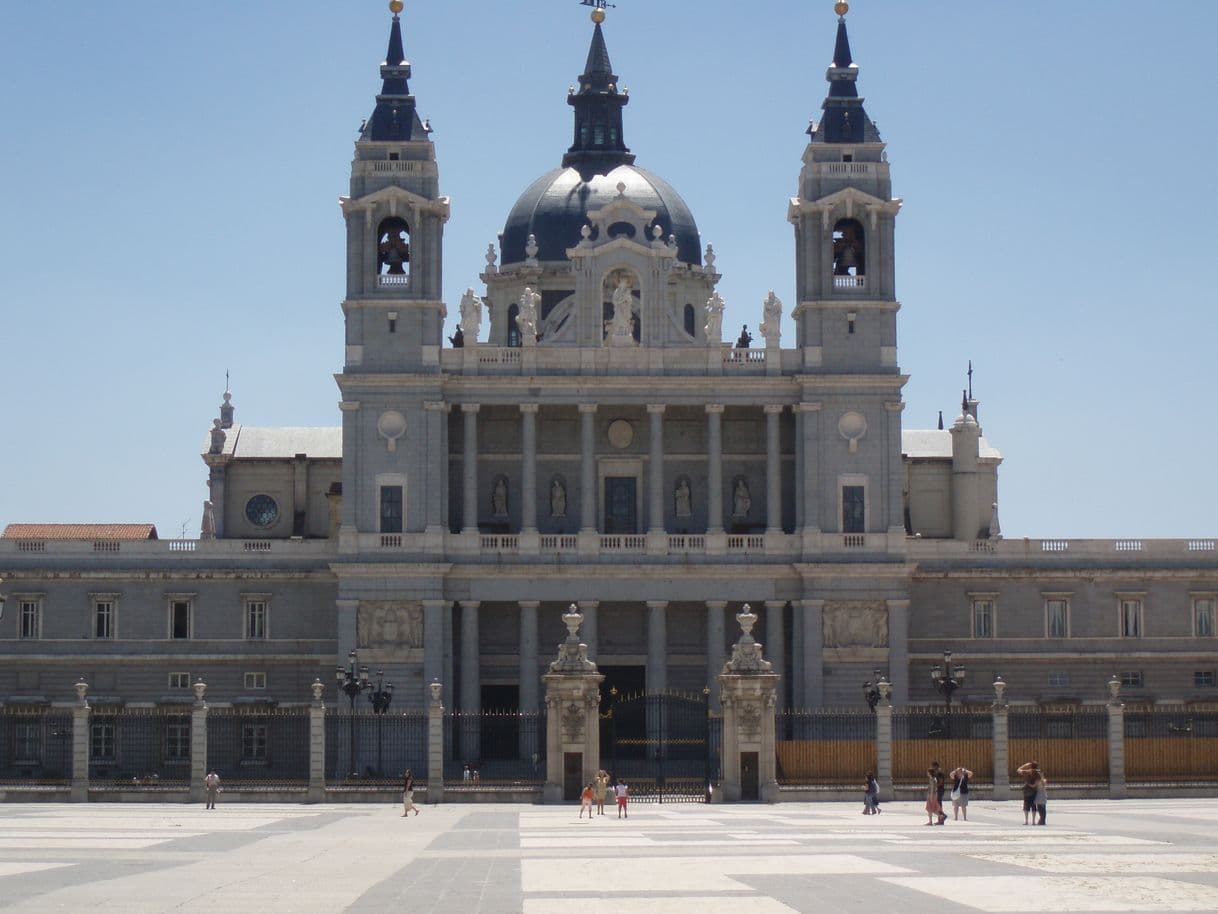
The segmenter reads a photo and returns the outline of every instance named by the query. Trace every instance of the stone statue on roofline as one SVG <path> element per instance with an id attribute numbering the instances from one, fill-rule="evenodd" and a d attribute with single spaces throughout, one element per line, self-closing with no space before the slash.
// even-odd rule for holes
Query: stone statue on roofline
<path id="1" fill-rule="evenodd" d="M 722 342 L 722 321 L 725 308 L 725 303 L 719 293 L 715 291 L 704 305 L 704 313 L 705 319 L 704 330 L 708 344 L 715 345 Z"/>
<path id="2" fill-rule="evenodd" d="M 772 289 L 763 303 L 763 321 L 759 328 L 760 332 L 765 340 L 767 348 L 776 348 L 780 345 L 781 331 L 782 303 L 775 294 Z"/>
<path id="3" fill-rule="evenodd" d="M 479 337 L 482 317 L 481 312 L 481 299 L 477 296 L 472 288 L 467 288 L 461 300 L 460 307 L 460 323 L 459 328 L 462 333 L 462 338 L 475 343 Z"/>
<path id="4" fill-rule="evenodd" d="M 521 336 L 521 344 L 525 347 L 532 347 L 536 345 L 538 325 L 538 307 L 542 297 L 530 287 L 526 287 L 518 302 L 518 310 L 517 323 Z"/>

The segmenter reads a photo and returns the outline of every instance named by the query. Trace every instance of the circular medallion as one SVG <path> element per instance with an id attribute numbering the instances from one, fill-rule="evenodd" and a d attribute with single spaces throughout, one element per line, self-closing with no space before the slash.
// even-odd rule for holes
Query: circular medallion
<path id="1" fill-rule="evenodd" d="M 402 437 L 406 429 L 406 418 L 399 412 L 391 410 L 382 413 L 377 422 L 378 433 L 387 440 L 394 441 Z"/>
<path id="2" fill-rule="evenodd" d="M 633 425 L 629 421 L 622 419 L 612 421 L 608 428 L 608 439 L 613 448 L 624 449 L 630 446 L 634 439 Z"/>
<path id="3" fill-rule="evenodd" d="M 261 494 L 253 497 L 246 503 L 245 512 L 248 521 L 258 527 L 271 527 L 279 518 L 279 509 L 276 501 L 268 495 Z"/>

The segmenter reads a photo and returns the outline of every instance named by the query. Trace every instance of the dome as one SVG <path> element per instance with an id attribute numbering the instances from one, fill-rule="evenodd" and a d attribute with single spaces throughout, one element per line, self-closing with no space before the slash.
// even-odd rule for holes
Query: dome
<path id="1" fill-rule="evenodd" d="M 526 258 L 525 249 L 529 234 L 535 235 L 540 261 L 566 261 L 566 250 L 579 244 L 588 211 L 598 209 L 618 197 L 618 183 L 625 184 L 624 197 L 643 208 L 656 213 L 655 222 L 662 227 L 664 239 L 675 234 L 679 260 L 690 265 L 701 265 L 700 235 L 690 210 L 678 193 L 664 180 L 632 164 L 621 164 L 604 174 L 589 174 L 586 180 L 575 167 L 557 168 L 538 179 L 522 194 L 509 215 L 501 237 L 501 262 L 506 265 L 523 262 Z"/>

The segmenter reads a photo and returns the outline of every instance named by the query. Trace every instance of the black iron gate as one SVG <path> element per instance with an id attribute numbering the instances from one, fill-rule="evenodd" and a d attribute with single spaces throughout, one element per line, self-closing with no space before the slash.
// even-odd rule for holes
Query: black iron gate
<path id="1" fill-rule="evenodd" d="M 670 692 L 624 695 L 611 692 L 601 718 L 601 766 L 614 780 L 627 783 L 632 799 L 662 802 L 698 802 L 707 800 L 711 786 L 719 777 L 718 718 L 712 718 L 709 707 L 709 693 Z"/>

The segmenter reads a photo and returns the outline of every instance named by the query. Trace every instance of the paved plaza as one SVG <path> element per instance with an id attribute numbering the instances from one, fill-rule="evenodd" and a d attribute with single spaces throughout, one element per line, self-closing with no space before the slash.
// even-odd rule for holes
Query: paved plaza
<path id="1" fill-rule="evenodd" d="M 1019 803 L 974 802 L 970 820 L 929 829 L 918 803 L 890 803 L 879 817 L 862 817 L 855 803 L 718 806 L 636 804 L 627 819 L 578 820 L 576 808 L 458 804 L 427 808 L 407 820 L 389 805 L 298 806 L 229 803 L 210 813 L 198 805 L 0 805 L 0 909 L 43 912 L 291 912 L 386 911 L 523 914 L 787 914 L 791 912 L 885 912 L 1218 911 L 1218 800 L 1051 801 L 1048 827 L 1024 827 Z"/>

